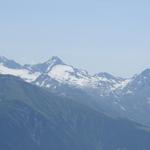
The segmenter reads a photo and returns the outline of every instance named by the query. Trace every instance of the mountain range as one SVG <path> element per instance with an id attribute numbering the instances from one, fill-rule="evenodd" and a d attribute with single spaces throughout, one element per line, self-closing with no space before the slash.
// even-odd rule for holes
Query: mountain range
<path id="1" fill-rule="evenodd" d="M 97 111 L 86 105 L 82 104 L 78 101 L 75 100 L 78 98 L 71 99 L 64 97 L 58 95 L 41 88 L 32 84 L 25 82 L 21 79 L 17 77 L 10 75 L 0 75 L 0 149 L 5 150 L 150 150 L 150 128 L 144 126 L 137 123 L 124 118 L 114 117 L 99 111 Z"/>
<path id="2" fill-rule="evenodd" d="M 0 59 L 0 74 L 7 75 L 11 75 L 16 76 L 21 78 L 28 83 L 36 85 L 50 92 L 54 93 L 63 97 L 73 99 L 76 97 L 78 102 L 86 105 L 97 111 L 102 111 L 110 115 L 122 117 L 135 121 L 146 126 L 150 126 L 150 118 L 146 116 L 150 113 L 150 69 L 147 69 L 138 75 L 133 76 L 132 78 L 128 78 L 116 77 L 108 73 L 102 72 L 98 73 L 94 75 L 90 75 L 86 70 L 76 68 L 63 62 L 61 59 L 55 56 L 44 62 L 33 65 L 28 64 L 22 65 L 12 60 L 7 59 L 7 58 L 2 56 Z"/>
<path id="3" fill-rule="evenodd" d="M 150 112 L 150 69 L 145 70 L 140 74 L 127 79 L 119 77 L 116 77 L 108 73 L 101 72 L 91 76 L 86 70 L 79 69 L 65 63 L 59 57 L 53 57 L 45 62 L 34 65 L 22 65 L 5 57 L 0 57 L 0 149 L 5 150 L 87 150 L 150 150 L 150 120 L 148 116 Z"/>

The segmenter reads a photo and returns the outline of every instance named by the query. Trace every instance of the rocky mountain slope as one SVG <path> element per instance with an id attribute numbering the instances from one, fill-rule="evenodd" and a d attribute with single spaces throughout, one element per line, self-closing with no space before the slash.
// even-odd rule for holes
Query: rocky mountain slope
<path id="1" fill-rule="evenodd" d="M 5 150 L 51 150 L 84 150 L 82 149 L 91 150 L 150 150 L 150 129 L 131 121 L 124 119 L 109 116 L 102 112 L 96 110 L 86 105 L 79 103 L 76 99 L 71 99 L 54 94 L 36 86 L 28 83 L 17 77 L 12 76 L 8 75 L 0 75 L 0 149 Z"/>
<path id="2" fill-rule="evenodd" d="M 53 57 L 45 62 L 34 65 L 21 65 L 12 60 L 10 60 L 4 57 L 0 57 L 0 74 L 7 74 L 16 76 L 20 77 L 25 81 L 36 85 L 40 87 L 45 88 L 49 91 L 56 93 L 62 96 L 72 98 L 77 97 L 80 102 L 86 104 L 96 110 L 102 110 L 107 113 L 113 115 L 119 114 L 122 117 L 126 117 L 130 119 L 141 123 L 150 126 L 150 121 L 149 117 L 147 117 L 150 112 L 150 69 L 146 69 L 140 74 L 128 79 L 126 79 L 119 77 L 115 77 L 107 73 L 98 73 L 94 75 L 90 75 L 87 71 L 80 69 L 74 67 L 66 64 L 61 59 L 57 57 Z"/>

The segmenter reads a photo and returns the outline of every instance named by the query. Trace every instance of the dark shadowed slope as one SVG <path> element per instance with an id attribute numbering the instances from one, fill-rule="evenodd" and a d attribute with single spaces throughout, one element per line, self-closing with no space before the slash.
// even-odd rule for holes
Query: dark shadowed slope
<path id="1" fill-rule="evenodd" d="M 62 98 L 48 92 L 33 85 L 29 84 L 25 82 L 19 78 L 7 75 L 0 75 L 0 149 L 3 150 L 150 150 L 150 134 L 149 129 L 132 122 L 122 119 L 117 119 L 109 117 L 105 115 L 75 101 L 66 98 Z"/>

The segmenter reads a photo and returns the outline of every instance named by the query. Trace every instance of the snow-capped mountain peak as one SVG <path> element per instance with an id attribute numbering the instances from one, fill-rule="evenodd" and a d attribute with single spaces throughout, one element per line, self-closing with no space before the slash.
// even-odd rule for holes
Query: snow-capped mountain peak
<path id="1" fill-rule="evenodd" d="M 49 65 L 53 64 L 57 65 L 58 64 L 65 64 L 59 57 L 55 56 L 51 57 L 53 58 L 48 59 L 45 63 L 49 64 Z"/>
<path id="2" fill-rule="evenodd" d="M 46 72 L 49 72 L 54 66 L 59 65 L 65 65 L 65 64 L 59 57 L 55 56 L 53 56 L 53 57 L 49 59 L 49 60 L 45 62 L 45 64 L 47 67 Z"/>
<path id="3" fill-rule="evenodd" d="M 0 56 L 0 62 L 5 62 L 9 60 L 5 57 L 3 56 L 2 56 Z"/>
<path id="4" fill-rule="evenodd" d="M 22 66 L 18 63 L 13 60 L 7 59 L 6 57 L 2 56 L 0 56 L 0 64 L 6 67 L 14 69 L 20 69 Z"/>
<path id="5" fill-rule="evenodd" d="M 150 69 L 145 69 L 143 72 L 138 75 L 137 75 L 132 78 L 131 79 L 127 86 L 126 86 L 124 90 L 127 91 L 132 91 L 130 92 L 134 93 L 138 92 L 138 94 L 140 90 L 141 91 L 144 89 L 149 89 L 150 87 Z"/>
<path id="6" fill-rule="evenodd" d="M 34 72 L 40 72 L 42 74 L 43 73 L 47 73 L 51 70 L 53 66 L 61 64 L 65 64 L 59 57 L 55 56 L 53 56 L 53 57 L 44 62 L 33 65 L 24 65 L 25 68 L 28 69 L 32 70 Z"/>
<path id="7" fill-rule="evenodd" d="M 150 79 L 150 69 L 148 68 L 149 69 L 145 69 L 140 75 L 143 77 L 149 77 Z"/>
<path id="8" fill-rule="evenodd" d="M 87 85 L 90 81 L 90 77 L 86 71 L 79 69 L 75 68 L 72 66 L 64 64 L 59 64 L 54 66 L 53 66 L 48 73 L 49 76 L 54 79 L 64 84 L 69 84 L 75 86 L 81 86 L 79 87 L 87 86 Z"/>
<path id="9" fill-rule="evenodd" d="M 147 85 L 150 83 L 150 69 L 148 69 L 144 70 L 141 74 L 129 79 L 125 79 L 118 77 L 116 77 L 112 75 L 105 72 L 98 73 L 94 75 L 90 75 L 86 70 L 79 69 L 65 63 L 58 57 L 54 56 L 46 61 L 42 63 L 40 63 L 33 65 L 25 65 L 23 66 L 19 64 L 12 60 L 10 60 L 5 57 L 1 56 L 0 59 L 0 74 L 8 74 L 21 77 L 23 79 L 28 82 L 34 83 L 42 87 L 51 87 L 52 84 L 55 87 L 62 84 L 62 85 L 66 85 L 76 87 L 82 89 L 88 89 L 88 92 L 96 89 L 98 94 L 100 95 L 104 95 L 105 97 L 105 93 L 109 94 L 113 93 L 129 93 L 128 91 L 134 92 L 133 91 L 134 87 L 138 88 L 139 87 L 141 88 L 142 86 Z"/>
<path id="10" fill-rule="evenodd" d="M 7 74 L 16 76 L 20 77 L 25 80 L 25 81 L 30 82 L 34 81 L 39 75 L 39 73 L 37 72 L 33 72 L 30 70 L 21 65 L 13 60 L 7 59 L 6 57 L 2 56 L 0 56 L 0 74 Z"/>

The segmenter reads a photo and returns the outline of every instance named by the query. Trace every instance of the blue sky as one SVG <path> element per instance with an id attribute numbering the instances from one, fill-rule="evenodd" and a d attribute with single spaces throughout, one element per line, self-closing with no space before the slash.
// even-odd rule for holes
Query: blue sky
<path id="1" fill-rule="evenodd" d="M 68 0 L 57 0 L 53 1 L 49 0 L 28 0 L 24 1 L 16 0 L 6 0 L 4 1 L 0 1 L 0 54 L 16 60 L 22 63 L 35 63 L 43 61 L 54 55 L 61 57 L 65 62 L 75 66 L 89 70 L 90 73 L 105 71 L 109 72 L 115 75 L 126 76 L 130 76 L 143 70 L 148 67 L 150 68 L 150 25 L 150 1 L 146 0 L 128 0 L 124 1 L 116 0 L 78 0 L 74 1 Z"/>

